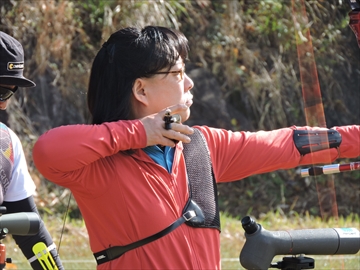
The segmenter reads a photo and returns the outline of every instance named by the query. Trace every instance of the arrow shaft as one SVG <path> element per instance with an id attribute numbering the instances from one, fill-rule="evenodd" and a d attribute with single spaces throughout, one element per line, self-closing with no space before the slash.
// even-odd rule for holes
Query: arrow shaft
<path id="1" fill-rule="evenodd" d="M 322 166 L 314 166 L 309 168 L 303 169 L 302 169 L 300 173 L 302 177 L 313 176 L 325 174 L 331 174 L 343 172 L 348 171 L 360 170 L 360 162 L 350 162 L 352 163 L 342 164 L 334 164 Z"/>

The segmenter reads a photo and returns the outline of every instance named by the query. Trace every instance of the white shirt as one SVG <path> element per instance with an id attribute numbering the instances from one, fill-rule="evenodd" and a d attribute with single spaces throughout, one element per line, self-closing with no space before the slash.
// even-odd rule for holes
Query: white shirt
<path id="1" fill-rule="evenodd" d="M 34 194 L 36 187 L 29 173 L 22 145 L 17 135 L 9 128 L 8 128 L 10 135 L 12 143 L 14 155 L 14 164 L 12 172 L 12 176 L 10 180 L 9 186 L 4 197 L 4 201 L 12 202 L 22 200 Z"/>

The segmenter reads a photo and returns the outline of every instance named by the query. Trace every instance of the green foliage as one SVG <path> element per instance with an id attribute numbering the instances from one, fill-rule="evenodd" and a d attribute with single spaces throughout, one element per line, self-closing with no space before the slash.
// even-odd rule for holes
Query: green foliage
<path id="1" fill-rule="evenodd" d="M 38 174 L 31 161 L 31 148 L 38 135 L 54 126 L 76 122 L 84 122 L 88 117 L 86 102 L 86 91 L 91 63 L 97 51 L 110 34 L 124 26 L 153 24 L 174 27 L 185 33 L 189 40 L 191 62 L 212 72 L 221 86 L 221 93 L 228 103 L 245 116 L 256 130 L 262 129 L 267 130 L 293 125 L 305 125 L 291 1 L 267 0 L 254 1 L 250 0 L 183 0 L 124 1 L 120 0 L 61 1 L 6 1 L 0 1 L 0 29 L 13 35 L 22 42 L 27 53 L 27 64 L 26 75 L 41 83 L 39 94 L 17 93 L 19 101 L 15 100 L 9 111 L 15 120 L 13 124 L 24 144 L 32 174 L 39 179 L 39 199 L 43 211 L 49 213 L 63 213 L 67 206 L 63 190 L 46 181 Z M 359 123 L 359 81 L 358 48 L 353 34 L 348 26 L 349 7 L 339 1 L 305 1 L 307 14 L 310 23 L 306 26 L 310 29 L 328 126 Z M 278 211 L 290 215 L 295 212 L 301 214 L 308 211 L 315 215 L 320 215 L 314 179 L 302 179 L 292 170 L 252 177 L 235 183 L 219 185 L 220 208 L 234 215 L 252 214 L 258 216 L 269 211 Z M 359 211 L 358 198 L 354 191 L 358 189 L 359 172 L 338 179 L 349 184 L 343 185 L 338 199 L 341 213 L 345 215 Z M 241 130 L 241 120 L 233 118 L 230 124 L 237 130 Z M 69 213 L 71 217 L 80 217 L 74 202 Z M 57 106 L 47 106 L 50 97 Z M 59 120 L 60 114 L 67 116 Z"/>
<path id="2" fill-rule="evenodd" d="M 294 45 L 293 38 L 293 33 L 294 29 L 293 24 L 290 20 L 291 13 L 291 1 L 282 1 L 267 0 L 265 1 L 255 2 L 247 6 L 245 14 L 250 17 L 254 19 L 254 25 L 256 33 L 264 37 L 271 36 L 275 35 L 281 43 L 283 41 L 285 42 L 284 47 L 289 48 Z"/>

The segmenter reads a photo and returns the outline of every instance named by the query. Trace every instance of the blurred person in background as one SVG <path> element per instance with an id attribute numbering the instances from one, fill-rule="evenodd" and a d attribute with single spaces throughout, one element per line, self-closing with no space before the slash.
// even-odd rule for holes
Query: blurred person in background
<path id="1" fill-rule="evenodd" d="M 39 215 L 33 196 L 36 187 L 29 173 L 22 145 L 17 135 L 8 127 L 4 124 L 0 122 L 0 141 L 1 149 L 0 153 L 1 157 L 0 162 L 1 170 L 0 187 L 0 205 L 6 207 L 6 214 L 22 212 L 34 212 Z M 9 35 L 0 31 L 0 110 L 6 110 L 9 100 L 19 87 L 36 87 L 35 83 L 23 76 L 24 62 L 24 54 L 22 45 L 15 39 Z M 60 259 L 55 245 L 43 221 L 40 218 L 40 225 L 39 232 L 35 235 L 21 236 L 17 235 L 13 235 L 14 240 L 28 260 L 33 269 L 64 269 Z"/>
<path id="2" fill-rule="evenodd" d="M 315 163 L 329 162 L 341 158 L 351 158 L 360 156 L 360 126 L 355 125 L 336 127 L 332 129 L 294 126 L 270 131 L 247 132 L 243 131 L 236 132 L 205 126 L 188 126 L 184 123 L 189 117 L 193 99 L 192 90 L 194 83 L 185 72 L 185 62 L 188 57 L 188 40 L 181 32 L 166 27 L 148 26 L 143 28 L 127 27 L 112 34 L 99 51 L 93 62 L 88 89 L 88 107 L 92 116 L 92 124 L 67 125 L 52 129 L 40 136 L 33 149 L 33 156 L 36 167 L 49 180 L 72 191 L 84 219 L 89 235 L 90 245 L 99 269 L 220 269 L 220 224 L 216 183 L 235 181 L 253 175 Z M 309 150 L 308 134 L 320 141 L 327 137 L 331 143 Z M 192 162 L 187 161 L 192 155 L 196 157 Z"/>

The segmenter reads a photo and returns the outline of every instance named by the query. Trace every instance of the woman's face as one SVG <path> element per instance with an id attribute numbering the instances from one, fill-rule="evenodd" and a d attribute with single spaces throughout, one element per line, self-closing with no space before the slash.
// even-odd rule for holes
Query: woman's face
<path id="1" fill-rule="evenodd" d="M 163 72 L 167 74 L 155 74 L 153 77 L 145 79 L 145 87 L 147 98 L 147 109 L 146 111 L 147 115 L 157 113 L 162 110 L 172 105 L 181 104 L 185 104 L 189 107 L 192 105 L 193 101 L 192 102 L 193 96 L 190 91 L 194 85 L 193 81 L 186 75 L 185 70 L 185 66 L 183 61 L 180 57 L 176 63 L 169 71 L 166 69 L 158 71 L 159 73 Z M 186 112 L 182 113 L 181 117 L 183 122 L 189 118 L 190 114 L 190 108 Z"/>

